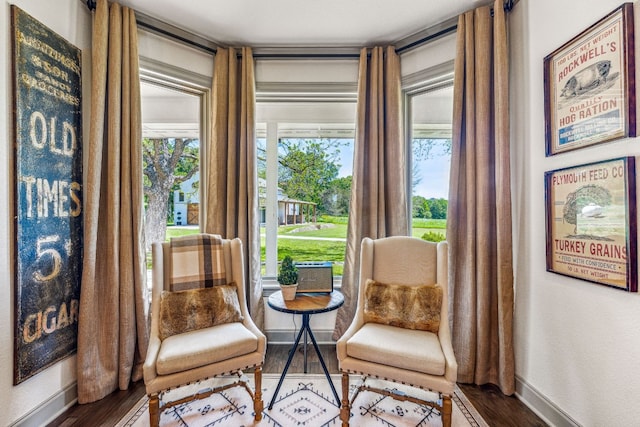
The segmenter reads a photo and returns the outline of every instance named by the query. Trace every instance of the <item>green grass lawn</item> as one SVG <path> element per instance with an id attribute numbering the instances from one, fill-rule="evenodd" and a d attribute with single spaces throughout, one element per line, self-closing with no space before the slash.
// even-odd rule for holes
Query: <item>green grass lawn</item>
<path id="1" fill-rule="evenodd" d="M 278 235 L 283 237 L 278 240 L 278 259 L 280 260 L 286 255 L 290 255 L 297 262 L 322 261 L 331 261 L 334 265 L 334 275 L 342 275 L 346 244 L 346 240 L 339 241 L 285 238 L 285 236 L 302 237 L 313 237 L 346 239 L 347 231 L 347 224 L 345 218 L 323 217 L 322 219 L 329 222 L 318 223 L 329 225 L 330 227 L 313 230 L 293 232 L 306 225 L 297 225 L 279 226 Z M 446 230 L 446 220 L 430 219 L 413 219 L 412 236 L 420 238 L 427 232 L 440 234 L 444 237 Z M 167 227 L 167 240 L 174 237 L 198 233 L 199 229 L 188 227 L 171 227 Z M 261 257 L 263 264 L 265 260 L 265 248 L 264 237 L 261 238 Z M 264 226 L 261 230 L 261 235 L 265 236 Z"/>
<path id="2" fill-rule="evenodd" d="M 166 241 L 173 237 L 180 237 L 186 235 L 195 234 L 201 231 L 196 227 L 192 227 L 168 226 L 166 233 Z"/>
<path id="3" fill-rule="evenodd" d="M 313 237 L 336 238 L 346 238 L 347 232 L 347 224 L 320 224 L 328 227 L 315 230 L 307 231 L 299 231 L 295 232 L 293 231 L 304 226 L 300 225 L 292 226 L 281 226 L 278 231 L 278 235 L 285 235 L 298 236 Z"/>
<path id="4" fill-rule="evenodd" d="M 446 219 L 429 219 L 413 218 L 412 223 L 413 228 L 440 229 L 444 231 L 446 228 Z"/>
<path id="5" fill-rule="evenodd" d="M 342 275 L 346 245 L 346 241 L 320 241 L 289 239 L 278 239 L 278 260 L 281 260 L 284 256 L 289 255 L 297 262 L 328 261 L 333 262 L 333 275 Z M 265 258 L 265 249 L 263 244 L 261 250 L 261 259 L 264 264 Z"/>

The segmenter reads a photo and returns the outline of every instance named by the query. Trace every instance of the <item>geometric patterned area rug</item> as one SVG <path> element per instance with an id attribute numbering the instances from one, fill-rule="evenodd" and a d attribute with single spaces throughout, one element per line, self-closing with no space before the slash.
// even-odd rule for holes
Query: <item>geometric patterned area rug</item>
<path id="1" fill-rule="evenodd" d="M 252 402 L 244 387 L 234 387 L 200 400 L 193 401 L 168 409 L 161 414 L 160 427 L 204 427 L 223 426 L 238 427 L 259 426 L 282 427 L 313 427 L 340 426 L 339 407 L 324 375 L 308 374 L 288 374 L 284 381 L 272 410 L 267 409 L 279 378 L 276 374 L 263 374 L 263 398 L 264 404 L 263 419 L 259 422 L 254 421 Z M 353 404 L 350 425 L 354 427 L 366 426 L 377 427 L 433 427 L 442 425 L 439 412 L 433 408 L 409 402 L 403 402 L 372 392 L 362 391 Z M 489 427 L 460 390 L 456 388 L 453 400 L 452 427 Z M 116 427 L 149 427 L 148 399 L 145 395 L 122 419 Z M 167 400 L 173 400 L 216 385 L 225 380 L 213 379 L 170 391 L 167 395 Z M 392 390 L 404 391 L 398 384 L 375 380 L 375 385 L 369 378 L 366 383 Z M 336 389 L 340 394 L 340 376 L 335 374 L 332 378 Z M 420 390 L 410 388 L 405 391 L 418 398 Z M 358 384 L 352 376 L 350 396 Z M 434 394 L 426 395 L 424 391 L 420 397 L 438 397 Z M 253 377 L 249 374 L 247 378 L 252 386 Z"/>

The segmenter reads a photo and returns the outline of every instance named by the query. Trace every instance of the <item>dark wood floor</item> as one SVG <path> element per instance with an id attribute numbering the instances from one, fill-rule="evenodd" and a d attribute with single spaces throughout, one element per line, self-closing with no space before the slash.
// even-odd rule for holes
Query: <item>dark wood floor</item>
<path id="1" fill-rule="evenodd" d="M 547 425 L 515 397 L 504 396 L 496 386 L 481 386 L 459 385 L 460 388 L 491 427 L 541 427 Z M 144 395 L 144 385 L 141 381 L 131 385 L 130 389 L 125 391 L 117 391 L 98 402 L 91 404 L 75 405 L 51 423 L 48 427 L 112 426 L 126 414 L 131 407 Z M 283 370 L 288 354 L 289 346 L 269 344 L 268 348 L 263 373 L 279 373 Z M 321 351 L 329 372 L 337 374 L 338 368 L 335 345 L 321 345 Z M 314 350 L 310 346 L 308 356 L 308 373 L 319 374 L 323 372 Z M 303 373 L 303 356 L 295 356 L 289 369 L 289 373 Z"/>

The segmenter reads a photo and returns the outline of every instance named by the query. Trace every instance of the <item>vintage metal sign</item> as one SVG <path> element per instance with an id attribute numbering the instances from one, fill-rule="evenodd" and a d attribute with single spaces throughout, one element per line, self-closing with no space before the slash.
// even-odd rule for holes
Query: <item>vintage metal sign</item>
<path id="1" fill-rule="evenodd" d="M 637 291 L 637 278 L 635 157 L 627 157 L 551 171 L 545 174 L 547 198 L 547 270 L 557 273 L 633 292 Z"/>
<path id="2" fill-rule="evenodd" d="M 77 330 L 83 245 L 81 119 L 81 51 L 17 7 L 12 6 L 14 123 L 15 159 L 15 309 L 14 384 L 19 383 L 63 358 L 74 353 L 77 347 Z"/>
<path id="3" fill-rule="evenodd" d="M 635 73 L 633 2 L 622 5 L 610 14 L 545 58 L 544 65 L 545 91 L 545 115 L 547 156 L 618 138 L 636 136 Z"/>

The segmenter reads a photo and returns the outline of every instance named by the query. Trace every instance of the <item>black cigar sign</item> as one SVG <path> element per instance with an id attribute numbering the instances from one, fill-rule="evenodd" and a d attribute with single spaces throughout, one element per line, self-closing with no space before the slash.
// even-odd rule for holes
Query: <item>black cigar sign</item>
<path id="1" fill-rule="evenodd" d="M 14 364 L 14 383 L 18 384 L 76 351 L 83 241 L 82 168 L 81 51 L 57 34 L 17 7 L 12 5 L 13 64 L 14 174 L 15 195 L 14 212 L 15 259 Z"/>

